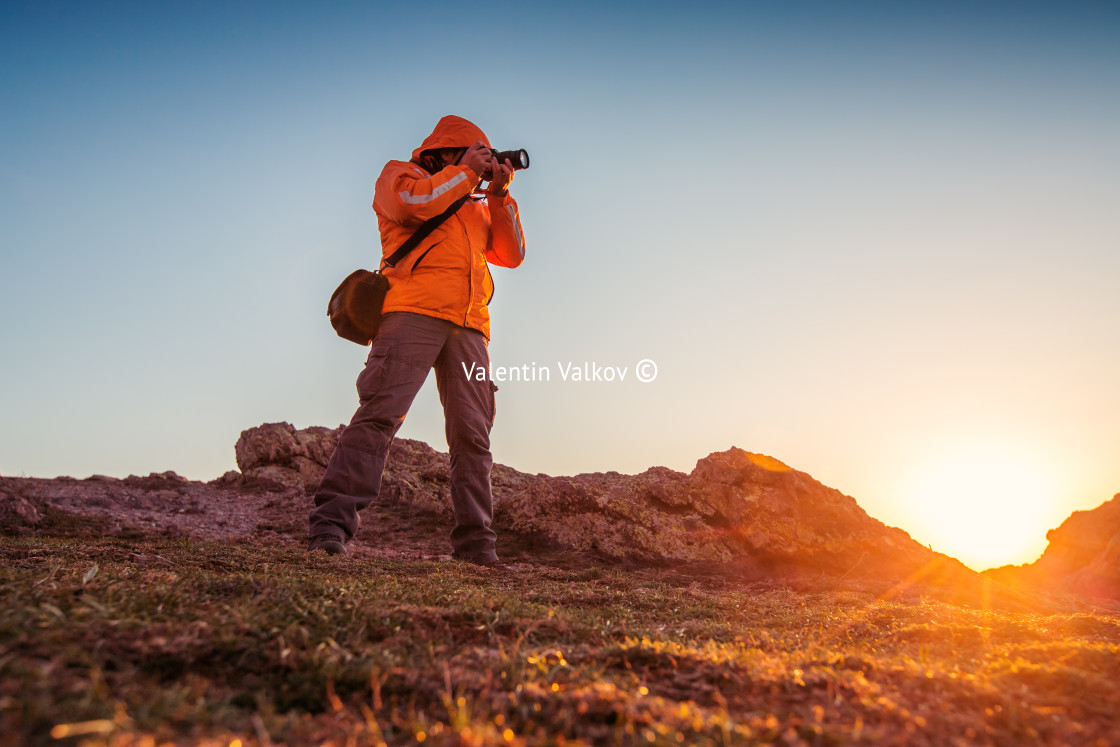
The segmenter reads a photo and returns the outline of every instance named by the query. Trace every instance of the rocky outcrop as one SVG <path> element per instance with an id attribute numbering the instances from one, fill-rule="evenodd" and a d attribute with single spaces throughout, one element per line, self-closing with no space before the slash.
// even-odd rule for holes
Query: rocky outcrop
<path id="1" fill-rule="evenodd" d="M 981 578 L 955 560 L 933 552 L 900 529 L 889 527 L 869 516 L 854 499 L 773 458 L 734 448 L 702 458 L 688 475 L 658 466 L 634 476 L 611 472 L 556 477 L 526 474 L 502 465 L 494 465 L 495 527 L 502 536 L 530 537 L 530 545 L 615 562 L 666 563 L 697 568 L 739 568 L 760 576 L 812 574 L 874 579 L 889 584 L 954 585 L 976 589 Z M 370 509 L 358 542 L 383 543 L 385 517 L 405 510 L 409 516 L 425 515 L 451 526 L 449 456 L 421 442 L 398 438 L 392 445 L 383 478 L 379 506 Z M 283 422 L 244 431 L 235 451 L 246 478 L 308 487 L 310 474 L 317 483 L 340 431 L 298 430 Z M 321 447 L 316 453 L 305 447 L 312 441 Z"/>
<path id="2" fill-rule="evenodd" d="M 886 526 L 865 513 L 853 499 L 774 458 L 734 448 L 700 459 L 689 474 L 657 466 L 634 476 L 612 472 L 555 477 L 529 474 L 496 464 L 492 475 L 501 552 L 514 548 L 528 559 L 546 553 L 567 562 L 584 558 L 617 563 L 665 564 L 697 572 L 735 572 L 756 578 L 828 577 L 871 580 L 886 595 L 913 587 L 954 589 L 976 598 L 985 582 L 958 562 L 916 543 L 902 530 Z M 241 474 L 231 472 L 209 483 L 194 483 L 170 472 L 120 480 L 101 477 L 77 480 L 0 479 L 0 530 L 18 533 L 51 531 L 44 516 L 96 516 L 110 532 L 176 533 L 202 538 L 262 536 L 304 542 L 312 495 L 342 430 L 316 427 L 298 430 L 288 423 L 270 423 L 243 431 L 234 448 Z M 358 552 L 401 554 L 421 548 L 425 556 L 446 552 L 446 530 L 452 526 L 448 455 L 417 441 L 397 438 L 390 451 L 377 504 L 366 511 L 354 546 Z"/>
<path id="3" fill-rule="evenodd" d="M 1033 564 L 1018 566 L 1007 566 L 986 571 L 985 575 L 1003 584 L 1026 590 L 1120 600 L 1120 493 L 1093 510 L 1075 512 L 1058 527 L 1047 533 L 1048 545 L 1041 557 Z"/>
<path id="4" fill-rule="evenodd" d="M 971 593 L 979 590 L 979 577 L 957 561 L 922 546 L 900 529 L 885 526 L 862 510 L 855 500 L 772 458 L 735 448 L 700 459 L 689 475 L 658 467 L 637 475 L 589 474 L 572 477 L 524 476 L 495 480 L 498 529 L 529 534 L 561 547 L 610 559 L 683 564 L 698 568 L 739 568 L 758 576 L 844 576 L 873 579 L 899 591 L 910 584 L 954 586 Z"/>
<path id="5" fill-rule="evenodd" d="M 337 444 L 343 426 L 333 429 L 316 426 L 298 430 L 286 422 L 266 424 L 243 431 L 235 446 L 236 461 L 244 479 L 250 482 L 266 485 L 271 484 L 303 488 L 309 492 L 313 491 L 323 476 L 327 463 Z"/>

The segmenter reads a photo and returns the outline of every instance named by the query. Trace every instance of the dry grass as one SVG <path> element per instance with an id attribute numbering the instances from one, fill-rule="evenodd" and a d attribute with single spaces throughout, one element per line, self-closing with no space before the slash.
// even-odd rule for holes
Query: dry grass
<path id="1" fill-rule="evenodd" d="M 1120 744 L 1120 621 L 1102 613 L 1038 614 L 965 608 L 932 601 L 885 601 L 858 591 L 803 592 L 711 580 L 685 581 L 649 570 L 527 568 L 518 574 L 499 574 L 456 563 L 339 559 L 284 546 L 117 539 L 0 537 L 0 742 L 8 744 L 319 744 L 840 744 Z"/>

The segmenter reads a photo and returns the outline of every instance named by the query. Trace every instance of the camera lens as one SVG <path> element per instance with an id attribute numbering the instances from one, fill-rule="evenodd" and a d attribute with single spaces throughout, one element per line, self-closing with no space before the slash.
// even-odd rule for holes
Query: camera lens
<path id="1" fill-rule="evenodd" d="M 504 162 L 508 159 L 515 170 L 525 169 L 529 167 L 529 157 L 526 149 L 517 149 L 519 150 L 500 151 L 502 152 L 493 151 L 495 156 L 499 162 Z"/>

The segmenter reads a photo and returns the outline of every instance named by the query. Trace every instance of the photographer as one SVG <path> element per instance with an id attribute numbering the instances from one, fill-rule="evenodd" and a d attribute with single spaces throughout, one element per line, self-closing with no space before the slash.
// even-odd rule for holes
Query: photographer
<path id="1" fill-rule="evenodd" d="M 489 369 L 489 303 L 494 287 L 487 263 L 516 268 L 524 259 L 525 245 L 516 202 L 507 191 L 515 170 L 509 159 L 498 162 L 483 131 L 463 118 L 446 115 L 408 161 L 389 161 L 376 183 L 373 207 L 378 219 L 383 251 L 382 272 L 391 283 L 384 302 L 382 321 L 357 384 L 360 405 L 340 439 L 316 493 L 310 517 L 310 549 L 342 554 L 360 526 L 359 512 L 377 498 L 389 447 L 430 369 L 435 369 L 450 455 L 450 481 L 455 523 L 451 536 L 453 557 L 485 566 L 501 567 L 496 554 L 490 474 L 492 465 L 489 436 L 495 413 L 493 382 L 467 377 L 465 370 Z M 466 201 L 394 267 L 384 261 L 426 221 L 442 214 L 463 197 Z M 484 192 L 477 192 L 485 180 L 489 184 Z"/>

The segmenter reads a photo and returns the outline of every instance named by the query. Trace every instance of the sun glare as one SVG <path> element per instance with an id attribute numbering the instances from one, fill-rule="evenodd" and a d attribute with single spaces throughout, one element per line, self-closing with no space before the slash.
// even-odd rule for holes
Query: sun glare
<path id="1" fill-rule="evenodd" d="M 1046 547 L 1046 531 L 1057 525 L 1056 517 L 1061 514 L 1049 466 L 1041 460 L 988 447 L 955 450 L 919 470 L 908 493 L 909 513 L 912 518 L 908 529 L 914 538 L 979 570 L 1002 565 L 1032 563 Z"/>

